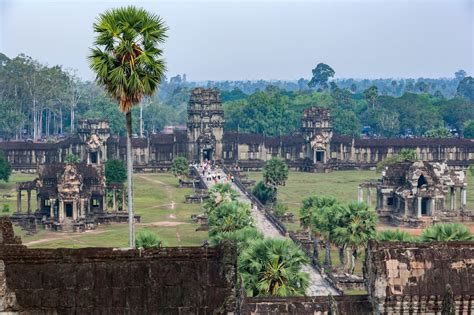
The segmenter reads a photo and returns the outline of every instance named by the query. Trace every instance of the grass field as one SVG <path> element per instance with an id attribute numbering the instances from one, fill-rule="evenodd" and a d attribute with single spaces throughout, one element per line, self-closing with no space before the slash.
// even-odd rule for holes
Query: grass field
<path id="1" fill-rule="evenodd" d="M 207 232 L 196 232 L 197 225 L 190 220 L 191 214 L 202 213 L 201 206 L 196 204 L 184 204 L 184 196 L 191 193 L 193 189 L 178 188 L 178 181 L 170 174 L 135 174 L 135 213 L 141 215 L 141 222 L 136 225 L 137 233 L 142 229 L 149 229 L 156 233 L 166 246 L 191 246 L 200 245 L 207 237 Z M 45 231 L 40 229 L 35 235 L 27 236 L 24 231 L 16 227 L 16 234 L 22 236 L 23 243 L 31 247 L 88 247 L 92 246 L 107 247 L 127 247 L 127 223 L 115 223 L 105 226 L 100 226 L 98 229 L 81 233 L 61 233 Z M 16 210 L 16 201 L 15 182 L 34 179 L 35 175 L 23 174 L 13 174 L 9 183 L 0 183 L 0 196 L 8 194 L 12 197 L 0 198 L 0 212 L 4 205 L 9 205 L 12 212 Z M 23 202 L 22 207 L 26 211 L 26 191 L 22 197 Z M 36 208 L 36 197 L 32 196 L 32 207 Z M 5 212 L 1 215 L 9 213 Z"/>

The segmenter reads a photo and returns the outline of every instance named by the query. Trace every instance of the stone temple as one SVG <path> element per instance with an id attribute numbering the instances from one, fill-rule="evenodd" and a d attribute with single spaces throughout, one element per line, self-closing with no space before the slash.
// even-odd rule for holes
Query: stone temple
<path id="1" fill-rule="evenodd" d="M 267 137 L 261 134 L 250 134 L 224 128 L 224 112 L 219 91 L 211 89 L 196 88 L 191 92 L 188 108 L 187 130 L 175 130 L 170 133 L 153 134 L 143 138 L 132 138 L 134 168 L 138 171 L 161 171 L 169 169 L 173 158 L 179 156 L 187 157 L 191 162 L 209 159 L 226 164 L 239 164 L 242 168 L 257 169 L 261 168 L 265 162 L 273 157 L 279 157 L 285 160 L 291 169 L 310 171 L 374 167 L 379 161 L 398 153 L 403 148 L 414 149 L 421 160 L 428 161 L 447 161 L 449 166 L 455 165 L 465 167 L 474 161 L 474 143 L 471 139 L 451 138 L 445 139 L 417 138 L 360 139 L 333 133 L 330 110 L 318 107 L 307 108 L 302 114 L 300 133 L 275 137 Z M 90 119 L 80 120 L 77 133 L 57 143 L 34 143 L 22 141 L 0 142 L 0 149 L 4 152 L 15 170 L 35 171 L 38 165 L 64 162 L 69 153 L 76 155 L 85 163 L 100 165 L 113 158 L 125 159 L 126 147 L 125 138 L 111 134 L 107 120 Z"/>

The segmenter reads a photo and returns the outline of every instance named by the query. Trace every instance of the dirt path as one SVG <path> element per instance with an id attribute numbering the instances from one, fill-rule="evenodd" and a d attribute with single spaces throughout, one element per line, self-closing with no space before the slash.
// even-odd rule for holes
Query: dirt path
<path id="1" fill-rule="evenodd" d="M 51 241 L 62 240 L 72 240 L 87 235 L 94 235 L 101 234 L 107 232 L 106 230 L 91 230 L 83 232 L 67 233 L 52 232 L 48 232 L 44 237 L 38 240 L 31 241 L 29 242 L 23 243 L 23 245 L 29 246 L 37 244 L 46 243 Z"/>

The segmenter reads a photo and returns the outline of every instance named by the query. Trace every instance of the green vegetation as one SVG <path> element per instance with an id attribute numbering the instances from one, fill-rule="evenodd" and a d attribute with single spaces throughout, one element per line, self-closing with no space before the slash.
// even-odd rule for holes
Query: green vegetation
<path id="1" fill-rule="evenodd" d="M 161 242 L 155 233 L 152 232 L 148 230 L 142 230 L 137 234 L 136 241 L 136 247 L 139 248 L 144 248 L 144 249 L 160 247 L 161 246 Z"/>
<path id="2" fill-rule="evenodd" d="M 177 157 L 173 159 L 171 169 L 172 174 L 176 177 L 180 179 L 182 179 L 187 176 L 188 176 L 189 172 L 189 165 L 188 160 L 184 157 Z"/>
<path id="3" fill-rule="evenodd" d="M 474 237 L 467 228 L 467 227 L 459 223 L 439 223 L 426 228 L 423 232 L 421 236 L 421 240 L 426 242 L 431 241 L 469 241 L 474 239 Z"/>
<path id="4" fill-rule="evenodd" d="M 254 240 L 243 253 L 239 256 L 238 269 L 244 281 L 246 290 L 248 296 L 303 296 L 309 284 L 309 280 L 308 275 L 300 270 L 302 264 L 309 264 L 309 259 L 303 251 L 294 243 L 290 240 L 270 239 Z"/>
<path id="5" fill-rule="evenodd" d="M 108 95 L 117 101 L 121 112 L 125 114 L 127 134 L 127 173 L 128 183 L 127 188 L 129 220 L 129 247 L 135 247 L 135 237 L 133 225 L 133 203 L 132 180 L 133 169 L 132 160 L 132 107 L 142 102 L 145 96 L 153 96 L 165 72 L 165 66 L 162 58 L 163 50 L 159 46 L 165 41 L 167 28 L 160 17 L 143 9 L 131 6 L 108 10 L 100 15 L 94 26 L 96 36 L 89 60 L 91 69 L 96 75 L 96 83 L 105 89 Z"/>
<path id="6" fill-rule="evenodd" d="M 209 191 L 209 198 L 205 200 L 204 207 L 208 212 L 212 211 L 222 204 L 226 202 L 231 202 L 236 200 L 239 195 L 238 192 L 233 189 L 230 183 L 218 183 L 213 186 Z"/>
<path id="7" fill-rule="evenodd" d="M 416 151 L 412 149 L 402 149 L 399 153 L 393 156 L 389 157 L 382 161 L 377 164 L 377 172 L 381 172 L 383 170 L 388 166 L 399 162 L 408 161 L 416 161 L 418 157 L 417 156 Z"/>
<path id="8" fill-rule="evenodd" d="M 249 204 L 240 202 L 235 200 L 234 201 L 226 202 L 221 203 L 220 205 L 208 212 L 209 236 L 213 236 L 221 232 L 230 232 L 245 228 L 246 227 L 252 227 L 254 223 L 251 213 Z"/>
<path id="9" fill-rule="evenodd" d="M 231 241 L 235 243 L 237 249 L 237 253 L 241 253 L 247 248 L 251 241 L 256 240 L 262 239 L 264 238 L 263 234 L 259 232 L 256 228 L 248 226 L 237 230 L 220 232 L 210 237 L 210 242 L 212 245 L 216 245 L 220 244 L 225 241 Z"/>
<path id="10" fill-rule="evenodd" d="M 384 230 L 377 233 L 377 239 L 378 241 L 387 242 L 408 242 L 413 241 L 416 239 L 415 238 L 406 232 L 401 230 L 397 228 L 396 230 Z"/>
<path id="11" fill-rule="evenodd" d="M 10 164 L 7 159 L 3 151 L 0 151 L 0 180 L 2 180 L 6 182 L 8 182 L 11 175 L 12 171 Z"/>
<path id="12" fill-rule="evenodd" d="M 126 181 L 127 177 L 127 171 L 124 162 L 121 160 L 115 159 L 111 159 L 106 162 L 105 167 L 105 172 L 106 182 L 109 183 L 123 183 Z"/>
<path id="13" fill-rule="evenodd" d="M 424 136 L 426 137 L 433 138 L 449 138 L 453 137 L 453 136 L 449 130 L 447 128 L 443 127 L 438 127 L 440 128 L 431 129 L 425 132 Z"/>
<path id="14" fill-rule="evenodd" d="M 263 168 L 263 178 L 267 186 L 276 187 L 280 186 L 284 186 L 286 181 L 288 178 L 288 167 L 282 159 L 278 158 L 273 158 L 266 162 Z"/>
<path id="15" fill-rule="evenodd" d="M 312 71 L 312 76 L 311 80 L 308 84 L 309 87 L 313 88 L 317 87 L 321 89 L 327 89 L 328 87 L 328 80 L 333 77 L 334 77 L 335 73 L 335 72 L 331 67 L 326 64 L 322 63 L 319 63 Z"/>
<path id="16" fill-rule="evenodd" d="M 455 302 L 453 293 L 452 288 L 449 284 L 446 284 L 446 286 L 443 298 L 442 305 L 441 314 L 444 315 L 455 315 L 456 313 L 456 302 Z"/>
<path id="17" fill-rule="evenodd" d="M 252 194 L 264 205 L 270 204 L 275 202 L 276 201 L 277 191 L 276 187 L 272 187 L 265 185 L 264 181 L 260 181 L 253 187 L 252 192 Z"/>
<path id="18" fill-rule="evenodd" d="M 64 162 L 70 164 L 74 163 L 78 163 L 80 162 L 80 158 L 76 155 L 72 154 L 68 154 L 65 159 Z"/>

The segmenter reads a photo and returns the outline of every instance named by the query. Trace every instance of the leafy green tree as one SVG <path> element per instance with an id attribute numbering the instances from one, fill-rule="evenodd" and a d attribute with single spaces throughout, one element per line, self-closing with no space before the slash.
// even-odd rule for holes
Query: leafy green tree
<path id="1" fill-rule="evenodd" d="M 184 157 L 178 156 L 180 157 L 175 157 L 172 162 L 171 169 L 172 174 L 180 179 L 182 179 L 187 176 L 188 176 L 189 172 L 189 165 L 188 160 Z"/>
<path id="2" fill-rule="evenodd" d="M 377 233 L 377 240 L 384 242 L 410 242 L 415 240 L 416 239 L 406 232 L 401 230 L 397 228 L 396 230 L 384 230 Z"/>
<path id="3" fill-rule="evenodd" d="M 372 105 L 372 109 L 374 109 L 376 105 L 378 98 L 378 88 L 375 86 L 371 86 L 363 92 L 364 97 L 367 102 Z"/>
<path id="4" fill-rule="evenodd" d="M 442 103 L 441 113 L 446 123 L 454 127 L 459 131 L 460 135 L 464 134 L 463 133 L 465 124 L 469 121 L 474 119 L 474 107 L 472 102 L 466 99 L 460 98 L 453 98 Z"/>
<path id="5" fill-rule="evenodd" d="M 335 133 L 337 134 L 353 136 L 357 137 L 361 135 L 362 126 L 360 121 L 356 114 L 353 111 L 337 109 L 332 111 L 333 128 Z"/>
<path id="6" fill-rule="evenodd" d="M 376 235 L 376 227 L 378 218 L 376 213 L 372 210 L 368 209 L 368 206 L 364 203 L 351 203 L 341 209 L 344 209 L 338 219 L 339 225 L 334 230 L 334 242 L 340 246 L 344 246 L 346 250 L 346 254 L 349 258 L 345 267 L 346 271 L 352 274 L 354 273 L 355 265 L 358 258 L 358 249 L 361 247 L 365 247 L 369 239 L 374 239 Z"/>
<path id="7" fill-rule="evenodd" d="M 6 182 L 8 182 L 9 179 L 12 172 L 12 169 L 10 164 L 3 151 L 0 151 L 0 180 L 2 180 Z"/>
<path id="8" fill-rule="evenodd" d="M 108 10 L 100 15 L 94 26 L 96 37 L 89 57 L 91 69 L 95 72 L 97 84 L 103 87 L 111 97 L 117 100 L 120 110 L 125 114 L 127 133 L 127 159 L 129 234 L 129 247 L 135 247 L 132 185 L 133 166 L 131 141 L 132 137 L 132 107 L 140 103 L 145 96 L 152 96 L 155 92 L 165 71 L 165 66 L 162 56 L 163 51 L 159 46 L 166 38 L 167 28 L 160 17 L 143 9 L 131 6 Z"/>
<path id="9" fill-rule="evenodd" d="M 465 123 L 464 132 L 464 137 L 467 138 L 474 138 L 474 120 L 471 120 Z"/>
<path id="10" fill-rule="evenodd" d="M 433 241 L 469 241 L 474 239 L 473 235 L 470 232 L 467 227 L 462 224 L 458 223 L 440 223 L 430 226 L 422 231 L 421 240 L 426 242 Z"/>
<path id="11" fill-rule="evenodd" d="M 447 128 L 441 127 L 435 129 L 431 129 L 425 132 L 424 136 L 430 138 L 449 138 L 453 137 L 453 136 L 450 131 Z"/>
<path id="12" fill-rule="evenodd" d="M 328 79 L 334 77 L 335 73 L 335 71 L 328 65 L 323 63 L 319 63 L 312 71 L 312 75 L 313 75 L 309 83 L 308 82 L 308 86 L 312 88 L 317 87 L 319 87 L 323 89 L 327 89 L 328 87 Z"/>
<path id="13" fill-rule="evenodd" d="M 376 172 L 381 172 L 386 167 L 393 164 L 405 161 L 414 161 L 418 160 L 418 157 L 415 150 L 411 149 L 404 148 L 397 154 L 393 156 L 389 157 L 382 161 L 377 164 Z"/>
<path id="14" fill-rule="evenodd" d="M 233 189 L 230 183 L 218 183 L 212 187 L 209 191 L 209 198 L 205 199 L 204 208 L 209 212 L 213 211 L 213 210 L 221 205 L 221 204 L 229 202 L 236 201 L 239 196 L 239 193 Z"/>
<path id="15" fill-rule="evenodd" d="M 214 235 L 210 239 L 210 243 L 213 245 L 218 245 L 225 241 L 231 241 L 235 243 L 237 251 L 237 253 L 243 252 L 249 245 L 252 241 L 258 240 L 262 240 L 264 238 L 263 234 L 253 227 L 246 227 L 237 230 L 220 232 Z"/>
<path id="16" fill-rule="evenodd" d="M 138 234 L 136 238 L 136 244 L 135 244 L 137 248 L 142 248 L 146 249 L 151 248 L 156 248 L 161 246 L 161 242 L 159 239 L 156 234 L 148 230 L 143 230 L 138 233 Z"/>
<path id="17" fill-rule="evenodd" d="M 274 206 L 273 211 L 274 215 L 279 218 L 283 217 L 288 210 L 288 206 L 287 206 L 283 204 L 279 203 Z"/>
<path id="18" fill-rule="evenodd" d="M 457 94 L 462 97 L 468 100 L 473 101 L 474 101 L 474 78 L 469 76 L 464 78 L 463 78 L 459 84 L 457 90 Z"/>
<path id="19" fill-rule="evenodd" d="M 287 164 L 283 160 L 279 158 L 274 157 L 265 163 L 263 170 L 263 177 L 266 185 L 273 187 L 281 186 L 286 184 L 285 183 L 288 178 L 288 173 L 289 173 Z"/>
<path id="20" fill-rule="evenodd" d="M 301 271 L 302 266 L 309 264 L 309 259 L 301 249 L 294 243 L 290 240 L 273 239 L 255 240 L 243 252 L 239 257 L 238 265 L 238 269 L 243 279 L 248 296 L 303 296 L 309 284 L 309 278 L 307 274 Z"/>
<path id="21" fill-rule="evenodd" d="M 325 243 L 325 253 L 324 266 L 332 267 L 331 248 L 333 243 L 334 237 L 334 233 L 335 229 L 338 225 L 340 212 L 339 210 L 341 206 L 337 203 L 333 203 L 333 199 L 323 197 L 322 202 L 329 202 L 326 204 L 321 204 L 315 208 L 312 212 L 311 223 L 311 229 L 315 240 L 322 238 Z M 314 245 L 316 250 L 319 242 L 317 240 Z"/>
<path id="22" fill-rule="evenodd" d="M 271 203 L 275 203 L 277 194 L 277 189 L 274 187 L 267 186 L 263 181 L 259 181 L 254 187 L 252 190 L 252 194 L 263 204 L 266 205 Z"/>
<path id="23" fill-rule="evenodd" d="M 68 154 L 65 158 L 64 162 L 68 164 L 80 163 L 79 162 L 81 161 L 79 157 L 79 156 L 72 154 Z"/>
<path id="24" fill-rule="evenodd" d="M 116 159 L 111 159 L 106 162 L 105 167 L 105 175 L 107 184 L 112 183 L 124 183 L 127 178 L 127 175 L 126 168 L 123 161 Z"/>
<path id="25" fill-rule="evenodd" d="M 455 78 L 460 81 L 462 81 L 467 75 L 466 71 L 462 69 L 461 69 L 455 72 Z"/>
<path id="26" fill-rule="evenodd" d="M 222 232 L 230 232 L 245 228 L 246 227 L 252 227 L 254 223 L 253 218 L 251 214 L 250 205 L 246 203 L 242 203 L 238 201 L 233 201 L 229 202 L 225 202 L 221 204 L 217 207 L 208 213 L 209 236 L 213 237 L 215 235 Z"/>

